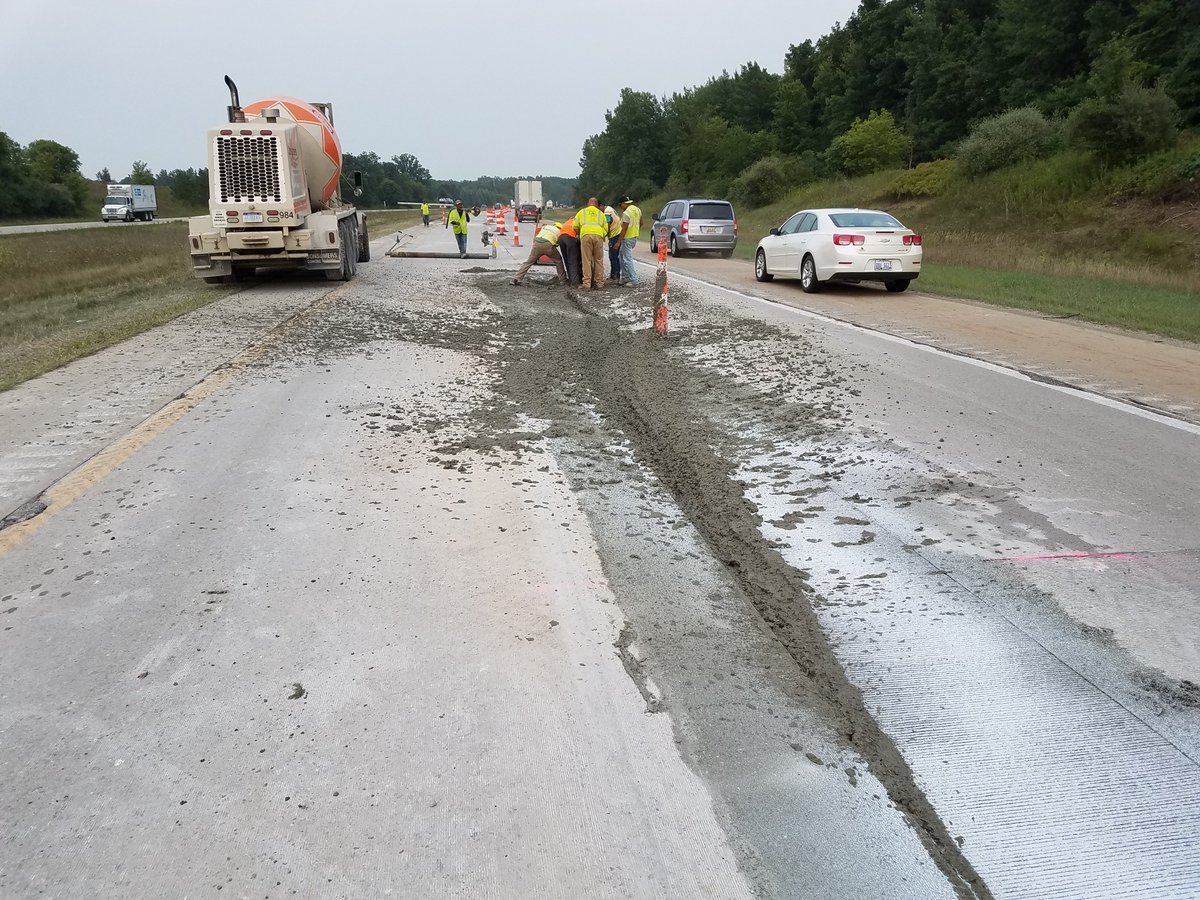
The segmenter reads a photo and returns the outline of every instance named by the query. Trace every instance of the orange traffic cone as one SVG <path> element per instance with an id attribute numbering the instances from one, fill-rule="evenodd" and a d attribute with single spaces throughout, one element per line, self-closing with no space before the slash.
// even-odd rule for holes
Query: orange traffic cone
<path id="1" fill-rule="evenodd" d="M 514 210 L 513 244 L 514 248 L 520 246 L 520 235 L 519 230 L 520 222 L 518 213 Z"/>

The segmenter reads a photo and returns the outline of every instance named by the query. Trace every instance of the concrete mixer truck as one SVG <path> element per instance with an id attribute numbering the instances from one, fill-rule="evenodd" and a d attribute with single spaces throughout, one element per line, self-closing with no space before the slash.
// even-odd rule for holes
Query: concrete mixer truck
<path id="1" fill-rule="evenodd" d="M 245 278 L 261 267 L 319 270 L 330 280 L 349 280 L 370 256 L 366 216 L 340 197 L 341 147 L 333 125 L 333 108 L 327 103 L 307 103 L 284 95 L 261 100 L 241 108 L 235 83 L 226 75 L 231 99 L 227 124 L 208 130 L 209 215 L 190 218 L 189 241 L 194 274 L 212 285 Z"/>

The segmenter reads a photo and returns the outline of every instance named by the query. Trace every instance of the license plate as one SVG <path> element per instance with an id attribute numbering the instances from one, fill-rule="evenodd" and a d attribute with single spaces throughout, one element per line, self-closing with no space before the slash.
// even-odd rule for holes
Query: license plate
<path id="1" fill-rule="evenodd" d="M 263 220 L 263 214 L 260 212 L 247 212 L 242 216 L 243 222 L 248 222 L 261 223 Z"/>
<path id="2" fill-rule="evenodd" d="M 874 260 L 874 269 L 877 271 L 891 271 L 893 268 L 893 260 Z"/>
<path id="3" fill-rule="evenodd" d="M 713 234 L 718 232 L 718 227 L 714 226 L 701 226 L 701 232 L 707 234 Z"/>

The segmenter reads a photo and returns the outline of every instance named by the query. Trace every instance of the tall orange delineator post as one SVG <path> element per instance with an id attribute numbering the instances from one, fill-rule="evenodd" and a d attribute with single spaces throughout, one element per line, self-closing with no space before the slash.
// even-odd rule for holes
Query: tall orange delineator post
<path id="1" fill-rule="evenodd" d="M 668 312 L 667 257 L 667 245 L 665 241 L 659 241 L 658 252 L 658 264 L 656 276 L 656 288 L 661 281 L 661 292 L 655 303 L 654 312 L 654 328 L 660 336 L 665 336 L 667 332 Z"/>
<path id="2" fill-rule="evenodd" d="M 519 230 L 520 222 L 518 209 L 514 208 L 513 217 L 513 234 L 512 245 L 516 247 L 520 246 L 520 239 Z"/>

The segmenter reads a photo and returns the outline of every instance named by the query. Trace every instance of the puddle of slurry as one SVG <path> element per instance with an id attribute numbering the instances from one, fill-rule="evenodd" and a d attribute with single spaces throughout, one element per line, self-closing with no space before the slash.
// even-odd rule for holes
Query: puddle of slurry
<path id="1" fill-rule="evenodd" d="M 725 451 L 746 446 L 745 434 L 765 418 L 786 433 L 814 433 L 828 426 L 829 411 L 798 402 L 780 402 L 781 396 L 803 397 L 787 379 L 758 378 L 732 369 L 725 374 L 697 369 L 687 363 L 689 353 L 701 355 L 715 335 L 684 330 L 663 340 L 649 330 L 631 331 L 621 326 L 647 318 L 650 295 L 614 310 L 607 299 L 565 293 L 576 314 L 560 307 L 523 321 L 524 302 L 497 279 L 480 279 L 480 287 L 507 316 L 506 327 L 514 341 L 499 354 L 503 363 L 499 389 L 534 417 L 552 422 L 580 444 L 597 451 L 614 440 L 609 433 L 597 444 L 591 419 L 579 415 L 578 404 L 584 400 L 609 431 L 627 438 L 635 458 L 660 481 L 809 680 L 810 694 L 799 699 L 829 716 L 848 745 L 856 750 L 915 829 L 932 858 L 961 896 L 986 897 L 991 895 L 914 780 L 911 768 L 865 707 L 861 693 L 848 679 L 815 615 L 805 574 L 790 566 L 760 532 L 761 520 Z M 804 344 L 762 323 L 738 320 L 731 326 L 742 343 L 790 342 L 794 357 Z M 536 344 L 520 336 L 531 329 L 540 337 Z M 727 343 L 732 336 L 728 327 L 716 338 Z M 686 291 L 676 291 L 676 302 L 686 299 Z"/>

